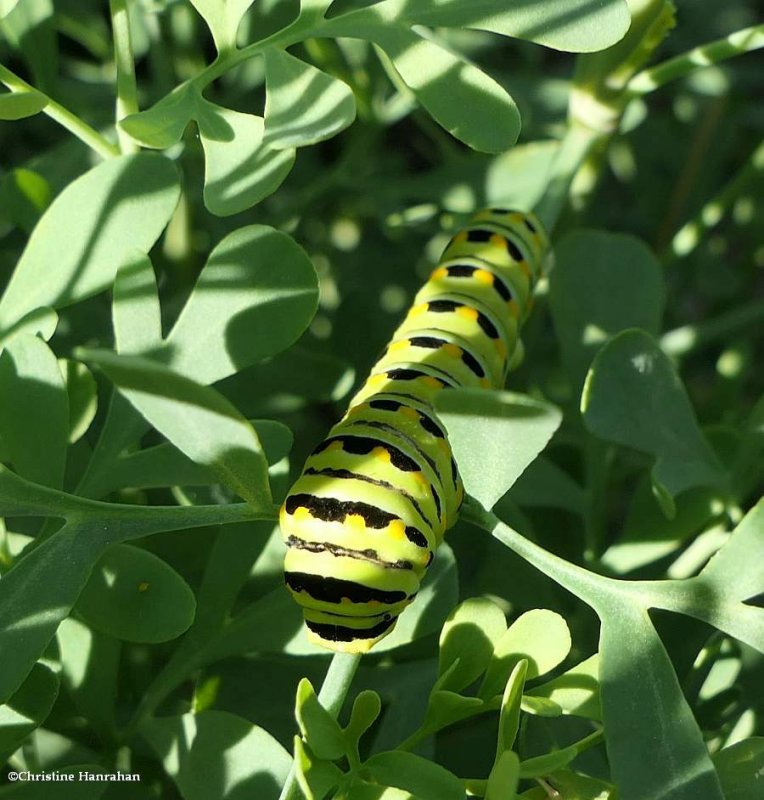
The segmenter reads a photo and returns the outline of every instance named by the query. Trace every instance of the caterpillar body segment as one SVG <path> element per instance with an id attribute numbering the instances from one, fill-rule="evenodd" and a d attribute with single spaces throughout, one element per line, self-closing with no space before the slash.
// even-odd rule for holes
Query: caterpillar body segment
<path id="1" fill-rule="evenodd" d="M 368 377 L 352 399 L 346 413 L 307 459 L 303 472 L 290 491 L 280 512 L 281 531 L 286 544 L 285 579 L 289 591 L 302 607 L 309 637 L 314 643 L 338 652 L 363 653 L 392 631 L 401 612 L 412 602 L 438 545 L 457 518 L 465 494 L 446 434 L 434 410 L 436 395 L 453 387 L 502 388 L 507 374 L 523 357 L 519 331 L 531 308 L 534 289 L 550 244 L 540 222 L 531 214 L 493 208 L 477 214 L 449 242 L 442 257 Z"/>

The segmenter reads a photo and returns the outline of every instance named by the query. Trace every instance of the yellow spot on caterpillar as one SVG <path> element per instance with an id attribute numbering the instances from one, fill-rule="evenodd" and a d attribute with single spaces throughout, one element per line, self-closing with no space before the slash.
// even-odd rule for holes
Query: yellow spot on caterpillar
<path id="1" fill-rule="evenodd" d="M 378 600 L 373 600 L 373 599 L 367 601 L 367 605 L 370 607 L 377 607 L 379 606 L 383 604 Z"/>
<path id="2" fill-rule="evenodd" d="M 418 379 L 425 385 L 431 388 L 438 389 L 442 388 L 441 383 L 438 379 L 432 376 L 424 376 Z"/>
<path id="3" fill-rule="evenodd" d="M 501 358 L 505 358 L 507 354 L 507 350 L 505 344 L 501 339 L 497 339 L 494 343 L 497 351 Z"/>
<path id="4" fill-rule="evenodd" d="M 140 592 L 144 592 L 148 590 L 150 583 L 145 581 L 138 584 L 138 591 Z"/>
<path id="5" fill-rule="evenodd" d="M 510 299 L 507 304 L 510 313 L 512 317 L 516 319 L 519 318 L 520 312 L 519 305 L 515 299 Z"/>
<path id="6" fill-rule="evenodd" d="M 426 312 L 428 308 L 428 303 L 421 303 L 423 304 L 418 304 L 412 307 L 408 313 L 407 317 L 412 317 L 420 315 Z"/>
<path id="7" fill-rule="evenodd" d="M 364 517 L 358 514 L 350 514 L 346 516 L 343 524 L 348 527 L 360 532 L 365 530 L 366 524 Z"/>
<path id="8" fill-rule="evenodd" d="M 447 278 L 448 274 L 446 267 L 438 267 L 431 273 L 430 280 L 439 280 Z"/>
<path id="9" fill-rule="evenodd" d="M 474 322 L 478 321 L 478 311 L 472 307 L 466 306 L 462 306 L 457 308 L 455 313 L 460 317 L 469 321 Z"/>
<path id="10" fill-rule="evenodd" d="M 446 439 L 438 439 L 438 445 L 443 452 L 450 455 L 450 447 Z"/>
<path id="11" fill-rule="evenodd" d="M 293 514 L 293 518 L 297 521 L 306 521 L 312 519 L 311 513 L 309 509 L 305 507 L 298 507 Z"/>
<path id="12" fill-rule="evenodd" d="M 532 295 L 528 297 L 528 299 L 526 303 L 526 313 L 529 314 L 534 306 L 535 301 L 533 296 Z"/>
<path id="13" fill-rule="evenodd" d="M 455 235 L 452 240 L 453 243 L 460 243 L 468 241 L 468 235 L 467 231 L 461 231 Z"/>
<path id="14" fill-rule="evenodd" d="M 419 416 L 418 412 L 414 409 L 410 407 L 406 406 L 402 406 L 399 408 L 399 412 L 401 415 L 414 420 L 418 420 Z"/>
<path id="15" fill-rule="evenodd" d="M 473 277 L 479 282 L 489 286 L 492 286 L 494 283 L 494 275 L 490 272 L 486 270 L 478 269 L 473 273 Z"/>
<path id="16" fill-rule="evenodd" d="M 335 441 L 330 443 L 328 447 L 326 448 L 326 452 L 339 452 L 343 450 L 343 445 L 341 441 Z"/>
<path id="17" fill-rule="evenodd" d="M 501 235 L 497 234 L 491 235 L 489 240 L 491 244 L 497 247 L 502 247 L 502 248 L 506 246 L 506 240 Z"/>
<path id="18" fill-rule="evenodd" d="M 388 346 L 388 352 L 392 353 L 406 349 L 410 346 L 411 342 L 407 339 L 393 342 Z"/>
<path id="19" fill-rule="evenodd" d="M 462 355 L 462 350 L 459 346 L 452 343 L 448 343 L 443 345 L 442 349 L 445 353 L 454 358 L 460 359 Z"/>
<path id="20" fill-rule="evenodd" d="M 391 459 L 391 456 L 389 452 L 386 448 L 378 446 L 372 449 L 371 454 L 374 458 L 382 462 L 386 463 L 390 463 Z"/>
<path id="21" fill-rule="evenodd" d="M 522 272 L 526 277 L 530 278 L 531 274 L 530 267 L 526 260 L 522 260 L 517 262 L 519 267 Z"/>
<path id="22" fill-rule="evenodd" d="M 387 380 L 387 375 L 384 373 L 379 373 L 370 376 L 365 383 L 370 387 L 378 386 L 384 384 Z"/>
<path id="23" fill-rule="evenodd" d="M 429 484 L 426 478 L 422 472 L 412 472 L 411 475 L 415 481 L 423 487 L 428 488 Z"/>
<path id="24" fill-rule="evenodd" d="M 520 213 L 516 212 L 509 215 L 509 220 L 512 222 L 523 223 L 524 219 L 524 215 Z"/>
<path id="25" fill-rule="evenodd" d="M 405 523 L 401 520 L 395 520 L 390 523 L 388 527 L 388 531 L 389 535 L 396 539 L 405 539 Z"/>
<path id="26" fill-rule="evenodd" d="M 491 384 L 490 382 L 487 378 L 484 378 L 480 379 L 480 386 L 487 389 L 490 388 Z"/>

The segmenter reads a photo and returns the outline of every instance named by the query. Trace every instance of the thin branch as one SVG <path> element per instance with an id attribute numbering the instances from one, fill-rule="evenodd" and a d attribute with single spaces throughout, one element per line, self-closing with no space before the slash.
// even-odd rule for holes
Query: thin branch
<path id="1" fill-rule="evenodd" d="M 46 104 L 42 112 L 55 121 L 79 139 L 85 144 L 105 159 L 120 155 L 120 149 L 109 141 L 75 114 L 19 77 L 5 66 L 0 64 L 0 82 L 13 92 L 34 92 L 46 98 Z"/>
<path id="2" fill-rule="evenodd" d="M 128 115 L 138 112 L 137 89 L 129 16 L 128 0 L 110 0 L 114 47 L 114 59 L 117 73 L 116 86 L 117 94 L 115 119 L 120 146 L 123 153 L 137 152 L 138 148 L 131 138 L 123 131 L 118 126 L 119 121 Z"/>
<path id="3" fill-rule="evenodd" d="M 712 65 L 744 53 L 764 47 L 764 24 L 743 29 L 724 37 L 693 49 L 637 74 L 628 84 L 628 90 L 634 96 L 647 94 L 675 80 L 685 77 L 700 68 Z"/>

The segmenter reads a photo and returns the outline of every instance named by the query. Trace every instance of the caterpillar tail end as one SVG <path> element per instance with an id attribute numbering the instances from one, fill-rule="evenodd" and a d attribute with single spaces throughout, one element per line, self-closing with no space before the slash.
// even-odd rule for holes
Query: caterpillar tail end
<path id="1" fill-rule="evenodd" d="M 395 626 L 394 622 L 386 631 L 375 637 L 371 638 L 360 638 L 348 640 L 334 640 L 311 630 L 310 626 L 306 626 L 307 639 L 310 643 L 337 653 L 360 655 L 366 654 L 380 641 L 392 632 Z"/>

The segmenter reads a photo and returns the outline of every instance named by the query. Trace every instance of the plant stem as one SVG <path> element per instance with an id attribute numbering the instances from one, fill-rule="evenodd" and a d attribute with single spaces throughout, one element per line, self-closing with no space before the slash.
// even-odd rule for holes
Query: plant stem
<path id="1" fill-rule="evenodd" d="M 22 79 L 6 67 L 0 63 L 0 82 L 13 92 L 35 92 L 46 97 L 47 103 L 42 112 L 55 121 L 79 139 L 85 144 L 105 159 L 117 156 L 121 153 L 119 148 L 110 142 L 103 136 L 72 112 Z"/>
<path id="2" fill-rule="evenodd" d="M 318 696 L 319 701 L 332 717 L 336 718 L 344 702 L 361 659 L 361 655 L 353 654 L 336 653 L 331 661 Z M 278 800 L 301 800 L 303 796 L 296 779 L 296 773 L 293 765 Z"/>
<path id="3" fill-rule="evenodd" d="M 759 179 L 764 171 L 764 140 L 753 152 L 741 168 L 713 199 L 707 202 L 696 216 L 680 228 L 674 236 L 664 257 L 664 260 L 671 260 L 689 255 L 702 239 L 703 234 L 720 222 L 731 205 L 749 186 Z"/>
<path id="4" fill-rule="evenodd" d="M 117 73 L 116 84 L 117 95 L 115 120 L 117 124 L 117 132 L 121 149 L 123 153 L 137 152 L 138 148 L 131 138 L 123 131 L 118 126 L 119 121 L 125 117 L 138 111 L 137 88 L 129 18 L 128 0 L 110 0 L 110 9 L 112 21 L 114 48 L 114 59 Z"/>
<path id="5" fill-rule="evenodd" d="M 629 82 L 628 91 L 635 96 L 651 92 L 672 81 L 685 77 L 700 68 L 715 64 L 741 54 L 764 47 L 764 24 L 743 29 L 717 40 L 695 48 L 639 73 Z"/>
<path id="6" fill-rule="evenodd" d="M 575 119 L 571 119 L 554 161 L 546 191 L 535 210 L 549 233 L 553 230 L 568 202 L 570 187 L 577 172 L 603 134 L 584 125 Z"/>
<path id="7" fill-rule="evenodd" d="M 668 332 L 661 337 L 660 344 L 663 351 L 671 356 L 683 356 L 700 346 L 716 341 L 725 339 L 741 330 L 764 323 L 764 301 L 758 300 L 738 307 L 713 319 L 696 324 L 685 325 Z"/>

